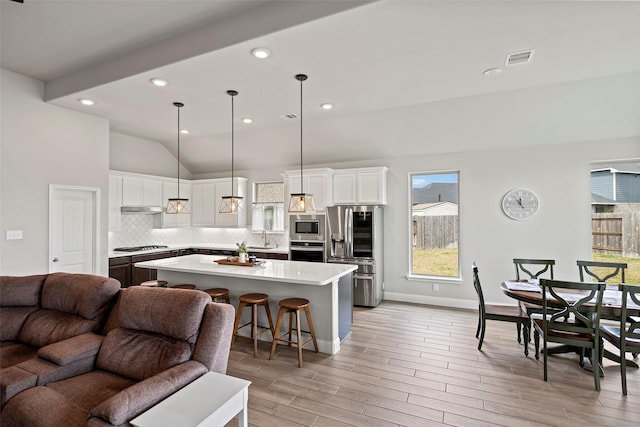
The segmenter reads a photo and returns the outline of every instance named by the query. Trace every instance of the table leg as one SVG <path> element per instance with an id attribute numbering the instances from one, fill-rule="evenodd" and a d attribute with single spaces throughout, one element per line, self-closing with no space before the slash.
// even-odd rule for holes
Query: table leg
<path id="1" fill-rule="evenodd" d="M 248 427 L 248 407 L 247 409 L 248 401 L 248 387 L 246 387 L 243 391 L 243 397 L 242 395 L 243 403 L 242 408 L 238 414 L 237 416 L 238 420 L 238 427 Z"/>
<path id="2" fill-rule="evenodd" d="M 621 360 L 619 356 L 606 349 L 604 349 L 603 356 L 604 357 L 608 359 L 617 363 L 621 363 Z M 635 361 L 631 360 L 625 359 L 625 365 L 629 367 L 638 368 L 639 366 Z"/>

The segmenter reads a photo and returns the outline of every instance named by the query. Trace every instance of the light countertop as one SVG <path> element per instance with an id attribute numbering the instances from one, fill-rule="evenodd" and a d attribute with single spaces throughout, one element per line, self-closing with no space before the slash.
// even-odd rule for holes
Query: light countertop
<path id="1" fill-rule="evenodd" d="M 345 264 L 315 263 L 295 261 L 273 260 L 266 260 L 261 264 L 254 266 L 238 266 L 217 264 L 214 260 L 227 258 L 223 256 L 194 254 L 185 256 L 135 263 L 136 267 L 155 269 L 160 270 L 221 276 L 238 278 L 310 285 L 326 285 L 333 282 L 357 269 L 357 265 Z"/>
<path id="2" fill-rule="evenodd" d="M 224 250 L 235 251 L 238 247 L 234 244 L 198 243 L 193 244 L 183 245 L 170 245 L 166 248 L 163 248 L 132 252 L 123 252 L 110 250 L 107 257 L 112 258 L 127 256 L 142 255 L 164 252 L 174 250 L 187 249 L 191 248 L 196 249 Z M 282 254 L 289 254 L 289 246 L 278 246 L 280 247 L 260 248 L 248 248 L 248 253 L 257 252 L 262 252 Z"/>

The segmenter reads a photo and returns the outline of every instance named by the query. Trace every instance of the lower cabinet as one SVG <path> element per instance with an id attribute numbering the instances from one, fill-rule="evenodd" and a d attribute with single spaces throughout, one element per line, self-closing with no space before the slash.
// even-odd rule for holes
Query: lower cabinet
<path id="1" fill-rule="evenodd" d="M 266 259 L 287 260 L 288 260 L 288 254 L 284 253 L 262 252 L 258 252 L 252 251 L 251 250 L 250 255 L 256 256 L 257 258 Z"/>
<path id="2" fill-rule="evenodd" d="M 109 258 L 109 277 L 116 279 L 121 282 L 121 287 L 127 287 L 131 285 L 131 268 L 132 268 L 130 256 L 123 256 L 125 257 Z"/>
<path id="3" fill-rule="evenodd" d="M 172 257 L 171 251 L 165 252 L 156 253 L 145 255 L 137 255 L 131 256 L 132 270 L 132 286 L 139 285 L 143 282 L 157 279 L 157 270 L 135 267 L 135 264 L 138 262 L 148 261 Z"/>

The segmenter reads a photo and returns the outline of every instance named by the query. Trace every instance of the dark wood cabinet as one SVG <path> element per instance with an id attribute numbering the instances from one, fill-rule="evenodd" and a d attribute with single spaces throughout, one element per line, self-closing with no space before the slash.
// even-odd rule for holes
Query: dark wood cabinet
<path id="1" fill-rule="evenodd" d="M 250 255 L 256 256 L 257 258 L 266 259 L 288 260 L 288 254 L 268 252 L 262 252 L 250 251 Z"/>
<path id="2" fill-rule="evenodd" d="M 127 256 L 114 258 L 109 259 L 109 277 L 116 279 L 121 282 L 121 287 L 127 287 L 131 285 L 131 257 Z"/>
<path id="3" fill-rule="evenodd" d="M 135 255 L 131 257 L 132 269 L 132 285 L 138 285 L 143 282 L 157 279 L 157 270 L 144 268 L 135 267 L 135 263 L 139 262 L 148 261 L 167 258 L 172 257 L 172 251 L 163 252 L 141 255 Z"/>

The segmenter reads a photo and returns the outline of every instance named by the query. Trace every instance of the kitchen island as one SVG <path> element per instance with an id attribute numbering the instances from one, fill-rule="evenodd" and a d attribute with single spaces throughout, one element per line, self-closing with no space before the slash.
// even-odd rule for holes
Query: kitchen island
<path id="1" fill-rule="evenodd" d="M 136 267 L 156 269 L 160 280 L 165 280 L 170 284 L 193 284 L 200 290 L 217 287 L 228 287 L 233 305 L 237 308 L 238 297 L 244 293 L 257 292 L 269 294 L 270 308 L 274 323 L 279 309 L 278 301 L 285 298 L 297 297 L 308 299 L 320 352 L 334 354 L 340 349 L 340 343 L 350 332 L 352 320 L 352 290 L 351 273 L 358 268 L 354 265 L 317 263 L 275 260 L 263 260 L 260 264 L 253 266 L 221 265 L 214 261 L 227 257 L 211 255 L 189 255 L 185 256 L 135 263 Z M 259 309 L 259 325 L 269 325 L 263 311 Z M 242 324 L 250 320 L 250 310 L 244 310 Z M 301 330 L 309 330 L 303 317 Z M 263 339 L 272 340 L 268 333 L 261 335 Z"/>

